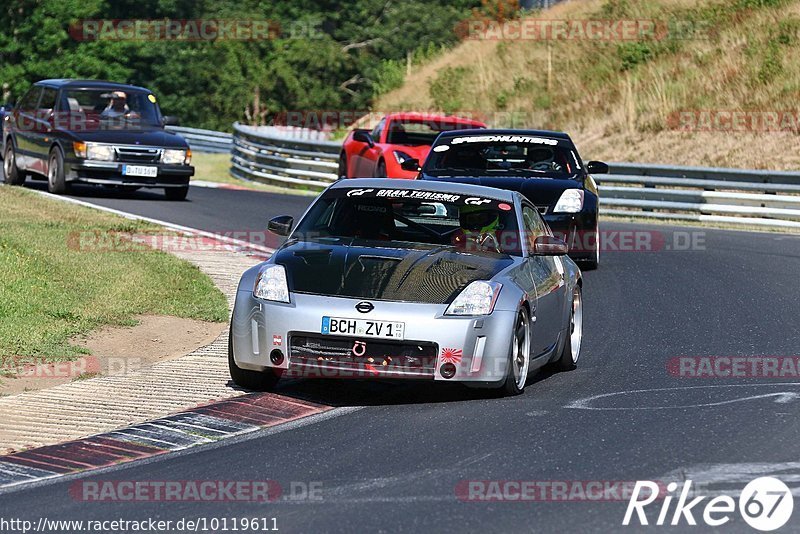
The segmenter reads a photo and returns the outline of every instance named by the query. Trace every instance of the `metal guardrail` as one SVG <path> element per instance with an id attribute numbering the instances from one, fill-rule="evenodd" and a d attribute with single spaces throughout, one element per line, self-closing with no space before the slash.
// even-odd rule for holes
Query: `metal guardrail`
<path id="1" fill-rule="evenodd" d="M 233 136 L 228 133 L 209 130 L 171 126 L 166 126 L 167 130 L 177 133 L 186 139 L 189 144 L 192 151 L 198 152 L 219 153 L 226 153 L 230 152 L 233 142 Z"/>
<path id="2" fill-rule="evenodd" d="M 315 190 L 322 190 L 337 179 L 338 158 L 342 143 L 299 138 L 290 133 L 283 133 L 273 128 L 251 127 L 235 123 L 231 156 L 231 174 L 242 179 L 287 187 L 304 188 Z"/>
<path id="3" fill-rule="evenodd" d="M 711 222 L 758 227 L 800 228 L 800 172 L 744 170 L 737 169 L 612 163 L 608 175 L 595 175 L 601 194 L 601 212 L 606 215 Z"/>
<path id="4" fill-rule="evenodd" d="M 615 216 L 721 223 L 755 227 L 800 228 L 800 172 L 768 171 L 623 163 L 610 163 L 610 174 L 593 176 L 599 185 L 601 197 L 601 214 Z M 291 138 L 272 131 L 234 124 L 231 174 L 244 179 L 284 186 L 321 190 L 335 180 L 341 143 Z"/>

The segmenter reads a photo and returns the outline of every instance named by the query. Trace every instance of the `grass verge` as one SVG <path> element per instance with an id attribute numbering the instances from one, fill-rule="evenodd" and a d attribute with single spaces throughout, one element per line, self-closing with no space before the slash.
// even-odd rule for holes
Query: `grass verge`
<path id="1" fill-rule="evenodd" d="M 80 244 L 80 236 L 99 236 L 104 239 L 118 240 L 126 233 L 165 233 L 160 227 L 48 199 L 22 188 L 0 187 L 0 357 L 39 358 L 44 361 L 61 361 L 73 358 L 86 351 L 69 343 L 69 339 L 104 325 L 133 325 L 138 314 L 160 314 L 218 322 L 227 321 L 228 311 L 225 297 L 207 276 L 194 266 L 169 254 L 148 249 L 124 252 L 114 252 Z"/>
<path id="2" fill-rule="evenodd" d="M 316 196 L 320 193 L 310 190 L 295 188 L 285 188 L 252 181 L 247 181 L 231 176 L 229 171 L 230 167 L 230 155 L 218 153 L 203 153 L 193 152 L 192 163 L 195 168 L 195 173 L 194 180 L 198 180 L 232 185 L 260 191 L 298 195 Z"/>

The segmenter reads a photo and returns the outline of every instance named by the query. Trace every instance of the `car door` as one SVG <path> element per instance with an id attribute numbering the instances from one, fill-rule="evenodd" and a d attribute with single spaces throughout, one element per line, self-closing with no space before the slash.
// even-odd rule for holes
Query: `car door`
<path id="1" fill-rule="evenodd" d="M 53 138 L 53 132 L 54 116 L 56 105 L 58 92 L 55 88 L 44 86 L 34 116 L 35 123 L 30 135 L 30 140 L 32 152 L 31 156 L 32 160 L 29 169 L 42 174 L 46 174 L 47 170 L 47 159 L 49 155 L 49 151 Z"/>
<path id="2" fill-rule="evenodd" d="M 33 132 L 36 126 L 36 121 L 35 114 L 41 94 L 42 90 L 40 86 L 34 86 L 25 93 L 14 110 L 11 123 L 16 147 L 17 161 L 17 166 L 22 169 L 28 170 L 34 161 Z"/>
<path id="3" fill-rule="evenodd" d="M 374 177 L 378 158 L 380 154 L 380 150 L 377 145 L 381 140 L 386 123 L 386 119 L 384 116 L 371 132 L 372 138 L 375 144 L 371 147 L 365 143 L 361 149 L 357 151 L 355 162 L 356 177 Z"/>
<path id="4" fill-rule="evenodd" d="M 532 344 L 534 356 L 551 351 L 558 340 L 559 333 L 563 326 L 564 286 L 564 267 L 562 258 L 557 256 L 540 256 L 532 255 L 534 242 L 538 236 L 549 235 L 547 227 L 538 212 L 532 205 L 524 203 L 522 209 L 524 235 L 529 253 L 527 261 L 536 291 L 536 307 L 534 311 L 535 321 L 532 331 Z"/>

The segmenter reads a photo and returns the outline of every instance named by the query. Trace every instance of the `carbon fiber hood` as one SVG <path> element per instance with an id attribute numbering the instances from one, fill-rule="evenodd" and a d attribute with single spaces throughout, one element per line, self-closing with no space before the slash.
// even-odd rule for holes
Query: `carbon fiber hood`
<path id="1" fill-rule="evenodd" d="M 474 280 L 487 280 L 514 262 L 509 255 L 462 253 L 452 248 L 418 244 L 392 243 L 388 247 L 386 242 L 332 238 L 288 244 L 275 253 L 275 262 L 286 267 L 290 291 L 337 297 L 441 304 L 451 302 L 464 287 Z"/>

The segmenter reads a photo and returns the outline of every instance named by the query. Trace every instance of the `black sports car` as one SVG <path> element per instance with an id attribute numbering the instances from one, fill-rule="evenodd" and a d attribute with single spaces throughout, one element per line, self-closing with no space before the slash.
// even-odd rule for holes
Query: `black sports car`
<path id="1" fill-rule="evenodd" d="M 5 180 L 9 185 L 22 185 L 29 174 L 33 178 L 47 179 L 49 192 L 59 194 L 67 192 L 71 184 L 77 182 L 96 184 L 132 190 L 143 187 L 164 189 L 168 199 L 181 200 L 187 196 L 190 178 L 194 174 L 189 146 L 181 136 L 165 130 L 164 126 L 175 122 L 162 115 L 155 95 L 146 88 L 109 82 L 56 79 L 37 82 L 20 99 L 11 111 L 5 111 L 2 142 Z"/>
<path id="2" fill-rule="evenodd" d="M 599 199 L 597 186 L 590 173 L 608 173 L 608 165 L 594 160 L 584 164 L 568 134 L 557 132 L 529 130 L 463 130 L 442 133 L 435 141 L 423 167 L 415 160 L 407 160 L 403 165 L 407 170 L 416 169 L 420 171 L 419 179 L 474 184 L 521 192 L 535 205 L 554 233 L 564 239 L 569 246 L 569 256 L 581 263 L 584 271 L 598 267 L 600 252 L 598 226 Z"/>

